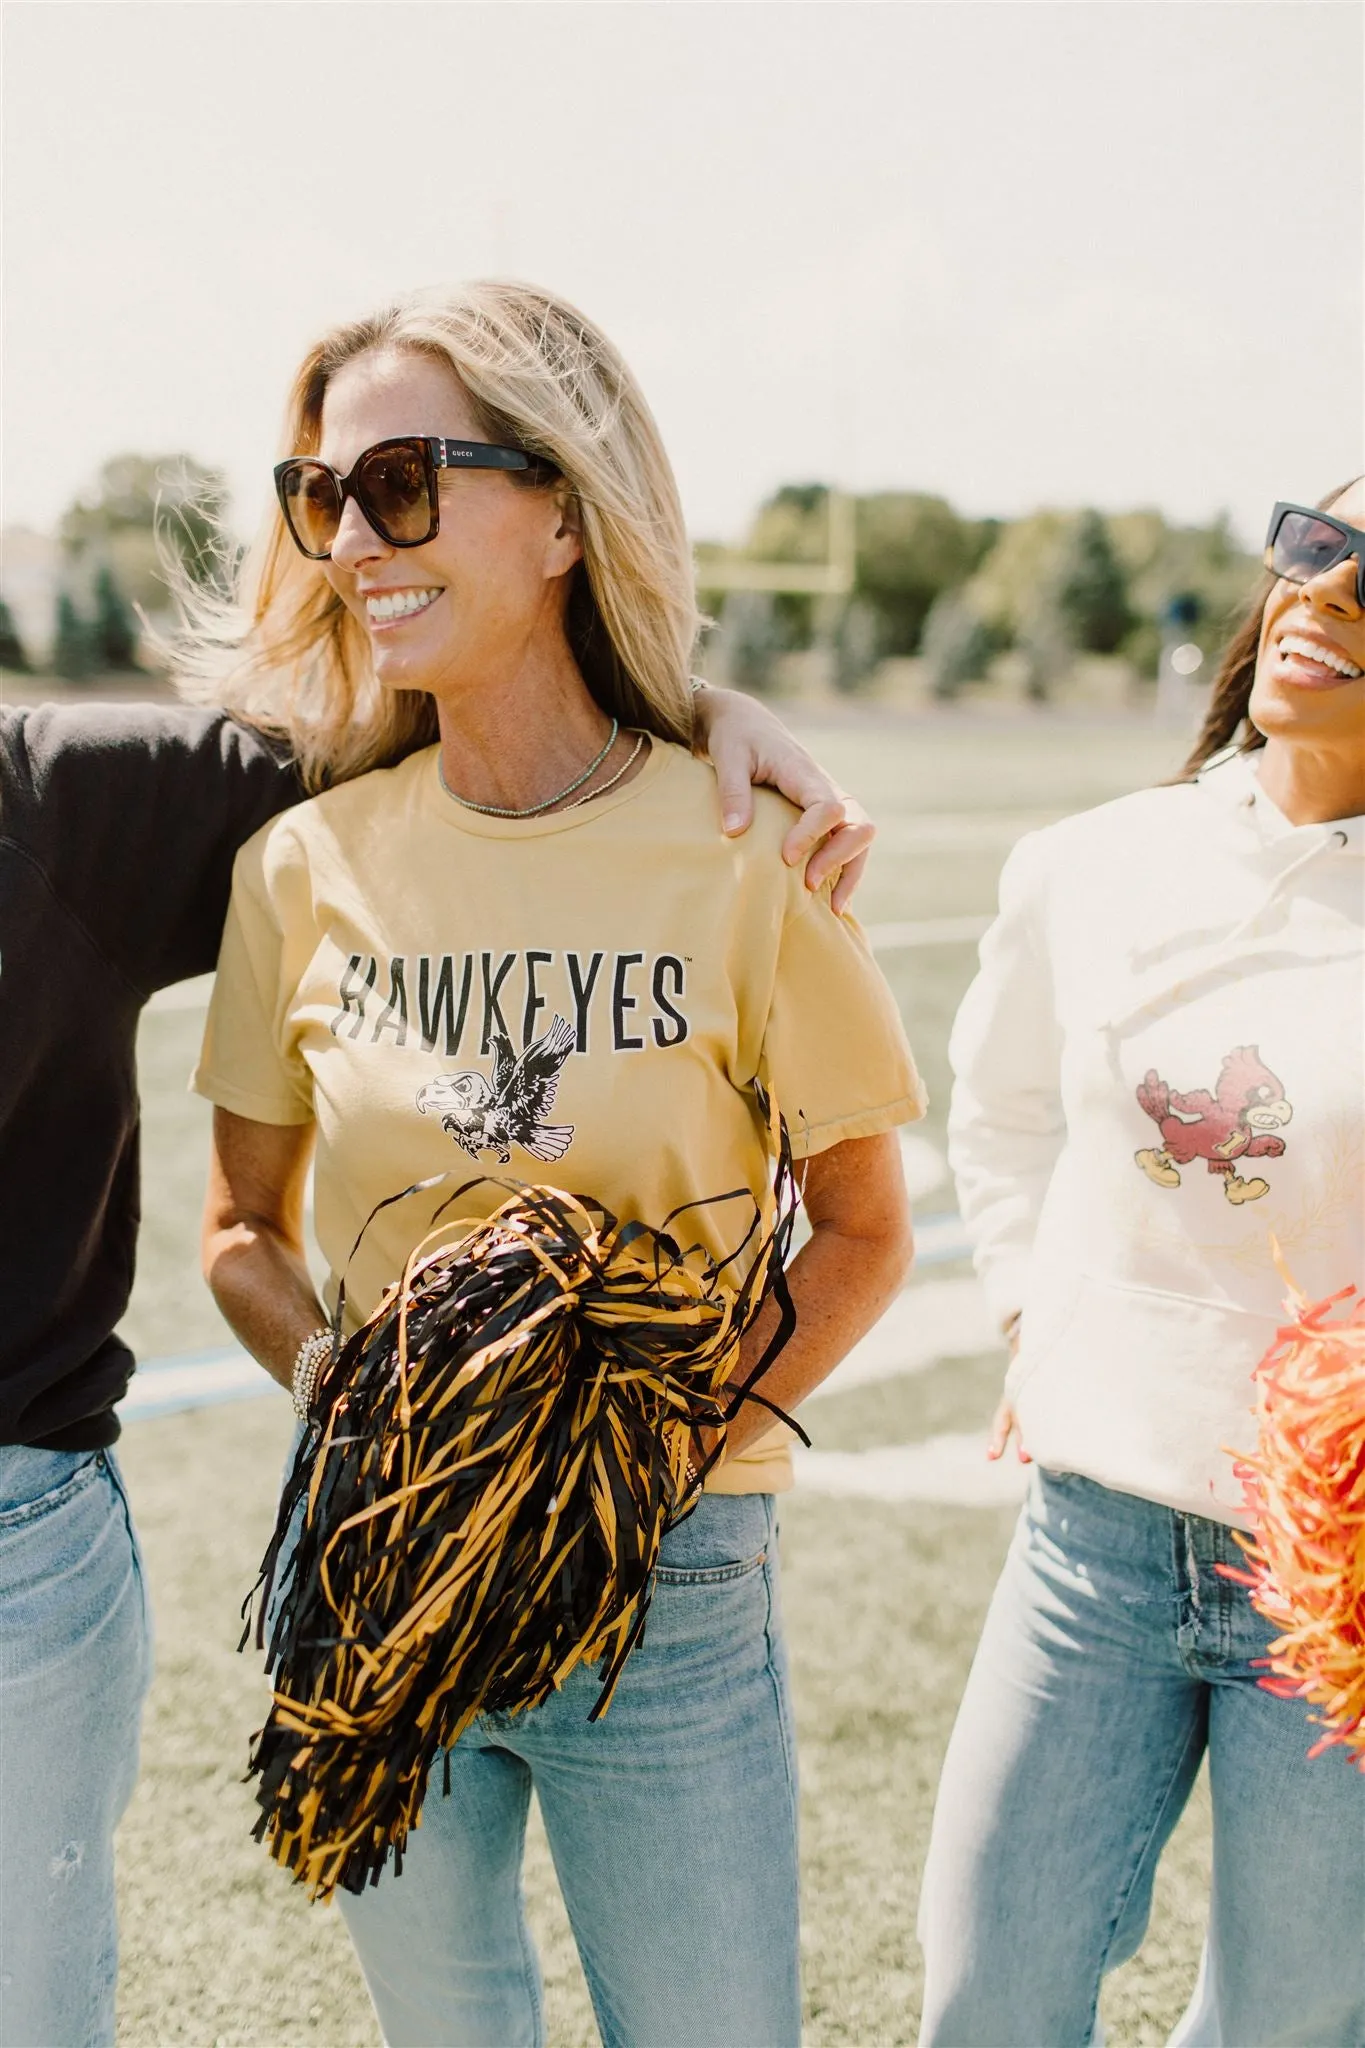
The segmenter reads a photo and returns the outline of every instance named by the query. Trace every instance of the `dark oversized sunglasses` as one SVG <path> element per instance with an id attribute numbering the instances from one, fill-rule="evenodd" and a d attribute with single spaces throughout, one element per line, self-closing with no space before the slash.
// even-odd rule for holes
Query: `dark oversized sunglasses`
<path id="1" fill-rule="evenodd" d="M 383 441 L 365 450 L 345 477 L 318 457 L 290 457 L 273 469 L 277 496 L 292 539 L 304 555 L 315 560 L 329 559 L 348 498 L 354 497 L 376 535 L 395 548 L 415 547 L 433 538 L 439 530 L 438 478 L 441 471 L 487 470 L 556 473 L 551 465 L 519 448 L 428 436 L 404 436 Z"/>
<path id="2" fill-rule="evenodd" d="M 1355 557 L 1357 602 L 1365 609 L 1365 532 L 1314 508 L 1282 502 L 1275 505 L 1271 516 L 1264 553 L 1265 566 L 1277 576 L 1302 585 L 1351 557 Z"/>

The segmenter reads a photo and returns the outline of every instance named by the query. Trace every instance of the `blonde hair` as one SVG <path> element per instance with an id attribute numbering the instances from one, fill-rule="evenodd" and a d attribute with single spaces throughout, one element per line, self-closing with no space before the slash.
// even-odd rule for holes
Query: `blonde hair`
<path id="1" fill-rule="evenodd" d="M 285 427 L 285 455 L 317 450 L 327 385 L 344 364 L 371 350 L 408 350 L 446 362 L 458 378 L 488 439 L 544 456 L 564 478 L 579 507 L 584 560 L 574 570 L 565 623 L 571 649 L 594 699 L 623 723 L 690 745 L 694 729 L 688 669 L 699 625 L 692 564 L 676 484 L 654 419 L 628 366 L 602 332 L 563 299 L 522 283 L 483 281 L 412 297 L 325 335 L 306 355 L 293 381 Z M 184 693 L 217 704 L 288 741 L 311 789 L 393 763 L 437 738 L 435 705 L 425 693 L 384 690 L 372 676 L 365 633 L 327 582 L 320 565 L 299 555 L 276 508 L 236 570 L 228 594 L 181 588 L 186 624 L 174 657 Z"/>

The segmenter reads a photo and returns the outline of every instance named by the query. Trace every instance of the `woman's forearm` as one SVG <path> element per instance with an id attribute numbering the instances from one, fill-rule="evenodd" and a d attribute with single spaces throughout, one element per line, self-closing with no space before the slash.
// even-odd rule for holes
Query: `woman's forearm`
<path id="1" fill-rule="evenodd" d="M 283 1387 L 291 1387 L 294 1361 L 303 1340 L 327 1322 L 303 1254 L 303 1226 L 307 1170 L 313 1147 L 312 1125 L 266 1125 L 219 1108 L 215 1112 L 202 1241 L 202 1269 L 221 1311 L 245 1347 Z"/>
<path id="2" fill-rule="evenodd" d="M 295 1358 L 304 1339 L 328 1322 L 301 1251 L 288 1246 L 277 1234 L 247 1218 L 212 1237 L 206 1247 L 205 1270 L 217 1305 L 243 1345 L 281 1386 L 290 1389 Z"/>
<path id="3" fill-rule="evenodd" d="M 908 1217 L 894 1219 L 885 1233 L 876 1236 L 848 1235 L 832 1224 L 818 1225 L 789 1270 L 788 1279 L 797 1325 L 785 1346 L 756 1387 L 763 1396 L 790 1415 L 881 1316 L 908 1276 L 914 1252 Z M 757 1364 L 779 1325 L 780 1309 L 771 1295 L 744 1341 L 737 1380 L 741 1385 Z M 727 1449 L 732 1453 L 743 1449 L 772 1428 L 772 1414 L 758 1402 L 748 1401 L 727 1429 Z"/>

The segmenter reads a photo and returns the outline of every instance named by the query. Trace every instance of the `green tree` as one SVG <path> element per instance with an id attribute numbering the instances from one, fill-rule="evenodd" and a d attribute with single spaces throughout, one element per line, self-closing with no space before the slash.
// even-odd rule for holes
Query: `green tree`
<path id="1" fill-rule="evenodd" d="M 968 591 L 979 613 L 996 634 L 1000 645 L 1010 645 L 1018 638 L 1024 622 L 1036 611 L 1042 593 L 1053 588 L 1067 539 L 1068 515 L 1043 509 L 1003 525 L 997 541 L 970 580 Z"/>
<path id="2" fill-rule="evenodd" d="M 1133 622 L 1125 575 L 1102 518 L 1094 511 L 1086 508 L 1075 521 L 1065 541 L 1056 569 L 1052 597 L 1077 649 L 1110 655 L 1120 647 Z"/>
<path id="3" fill-rule="evenodd" d="M 31 666 L 8 603 L 0 596 L 0 670 L 21 673 L 30 673 Z"/>
<path id="4" fill-rule="evenodd" d="M 942 497 L 889 491 L 856 501 L 856 591 L 833 641 L 839 687 L 856 687 L 874 640 L 877 656 L 919 652 L 932 608 L 945 593 L 961 592 L 995 652 L 1015 645 L 1028 656 L 1032 690 L 1043 696 L 1083 652 L 1119 654 L 1153 674 L 1168 604 L 1178 591 L 1196 594 L 1202 609 L 1190 636 L 1211 657 L 1255 585 L 1259 565 L 1237 545 L 1222 517 L 1203 527 L 1174 528 L 1152 509 L 1114 515 L 1044 509 L 1007 522 L 962 519 Z M 765 561 L 824 562 L 829 552 L 828 488 L 805 482 L 781 488 L 758 510 L 744 551 Z M 757 667 L 768 670 L 776 653 L 811 644 L 823 600 L 783 593 L 763 604 Z M 970 617 L 947 608 L 936 632 L 955 625 L 948 651 L 925 648 L 951 677 L 973 639 Z M 698 548 L 698 584 L 705 593 L 708 549 Z M 741 628 L 746 635 L 758 627 L 757 614 Z"/>
<path id="5" fill-rule="evenodd" d="M 1077 649 L 1071 622 L 1057 603 L 1053 589 L 1044 586 L 1035 596 L 1018 623 L 1016 645 L 1027 659 L 1026 692 L 1030 699 L 1045 702 L 1073 665 Z"/>
<path id="6" fill-rule="evenodd" d="M 720 618 L 729 683 L 752 694 L 765 694 L 772 686 L 775 661 L 784 650 L 784 636 L 776 616 L 772 594 L 739 589 L 727 592 Z"/>
<path id="7" fill-rule="evenodd" d="M 70 590 L 62 589 L 57 598 L 52 666 L 56 674 L 71 682 L 80 682 L 88 677 L 94 665 L 95 649 L 90 623 L 80 614 Z"/>
<path id="8" fill-rule="evenodd" d="M 996 529 L 993 523 L 964 520 L 940 497 L 908 493 L 883 493 L 858 499 L 856 592 L 880 614 L 882 650 L 891 655 L 916 653 L 928 613 L 938 595 L 965 582 L 993 543 Z"/>
<path id="9" fill-rule="evenodd" d="M 976 607 L 960 589 L 942 592 L 933 604 L 924 624 L 921 646 L 934 696 L 946 700 L 956 697 L 965 684 L 983 679 L 998 642 Z"/>
<path id="10" fill-rule="evenodd" d="M 91 628 L 96 666 L 109 671 L 136 671 L 139 666 L 136 658 L 138 638 L 136 619 L 109 565 L 102 562 L 96 574 L 93 593 L 94 613 Z"/>
<path id="11" fill-rule="evenodd" d="M 745 552 L 757 560 L 799 563 L 825 563 L 829 555 L 829 487 L 821 483 L 784 485 L 758 510 L 745 542 Z M 811 645 L 815 623 L 815 603 L 810 595 L 797 592 L 773 593 L 774 629 L 780 637 L 780 652 L 803 650 Z"/>
<path id="12" fill-rule="evenodd" d="M 1154 676 L 1168 605 L 1177 594 L 1188 593 L 1199 599 L 1199 615 L 1187 635 L 1211 660 L 1224 643 L 1233 623 L 1255 590 L 1261 570 L 1258 558 L 1238 547 L 1223 516 L 1204 527 L 1173 527 L 1157 511 L 1145 510 L 1110 517 L 1107 522 L 1116 551 L 1125 568 L 1135 623 L 1124 642 L 1124 651 L 1143 672 Z"/>
<path id="13" fill-rule="evenodd" d="M 834 663 L 833 680 L 836 689 L 845 694 L 855 694 L 867 685 L 877 666 L 881 654 L 882 631 L 880 615 L 866 599 L 854 597 L 839 613 L 832 637 Z"/>
<path id="14" fill-rule="evenodd" d="M 60 522 L 59 533 L 66 555 L 75 563 L 96 560 L 110 565 L 126 598 L 155 611 L 168 602 L 166 558 L 193 581 L 206 585 L 220 580 L 231 565 L 222 537 L 228 499 L 222 474 L 181 453 L 159 457 L 125 454 L 104 463 L 92 489 L 70 506 Z"/>
<path id="15" fill-rule="evenodd" d="M 783 486 L 758 509 L 745 542 L 745 552 L 757 559 L 777 561 L 822 562 L 828 557 L 828 486 L 821 482 Z"/>
<path id="16" fill-rule="evenodd" d="M 961 584 L 988 552 L 999 530 L 997 522 L 964 520 L 942 499 L 924 494 L 888 492 L 858 499 L 855 510 L 855 579 L 849 616 L 849 661 L 845 661 L 836 636 L 841 677 L 866 664 L 873 643 L 877 655 L 914 653 L 930 606 L 941 591 Z M 744 542 L 744 553 L 761 561 L 823 563 L 830 559 L 829 487 L 820 482 L 784 485 L 759 508 Z M 816 601 L 804 594 L 782 593 L 776 596 L 772 615 L 784 651 L 809 645 L 816 632 Z M 698 549 L 698 582 L 705 592 L 706 549 Z"/>

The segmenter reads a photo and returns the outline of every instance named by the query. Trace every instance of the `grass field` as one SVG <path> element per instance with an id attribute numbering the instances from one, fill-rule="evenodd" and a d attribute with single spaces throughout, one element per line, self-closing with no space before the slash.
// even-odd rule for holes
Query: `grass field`
<path id="1" fill-rule="evenodd" d="M 286 1402 L 273 1397 L 134 1424 L 124 1436 L 123 1456 L 148 1555 L 159 1628 L 158 1670 L 145 1731 L 143 1777 L 121 1835 L 123 1958 L 119 2040 L 129 2048 L 172 2044 L 370 2044 L 379 2038 L 337 1914 L 309 1907 L 250 1839 L 251 1795 L 242 1783 L 247 1735 L 264 1717 L 264 1685 L 251 1658 L 236 1656 L 237 1611 L 265 1542 L 289 1422 Z M 783 1503 L 782 1554 L 801 1748 L 807 2038 L 814 2048 L 885 2048 L 915 2040 L 920 1986 L 913 1918 L 938 1766 L 1013 1515 L 1009 1511 L 823 1498 L 797 1490 Z M 1170 773 L 1178 743 L 1146 726 L 1049 718 L 810 722 L 809 740 L 881 820 L 881 841 L 858 905 L 867 924 L 988 912 L 1009 837 L 1036 823 Z M 200 1025 L 193 1011 L 148 1015 L 141 1044 L 147 1157 L 142 1270 L 125 1331 L 147 1357 L 214 1344 L 224 1332 L 196 1274 L 195 1247 L 207 1114 L 183 1089 Z M 1201 1789 L 1166 1856 L 1146 1947 L 1107 1987 L 1104 2012 L 1111 2043 L 1163 2041 L 1193 1985 L 1207 1875 L 1207 1812 Z M 983 1354 L 813 1402 L 806 1418 L 817 1448 L 855 1451 L 985 1425 L 1003 1362 Z M 883 955 L 935 1102 L 924 1131 L 940 1144 L 947 1096 L 946 1029 L 973 966 L 973 948 L 955 943 Z M 596 2038 L 542 1838 L 532 1838 L 527 1887 L 545 1969 L 551 2042 L 572 2048 Z"/>

